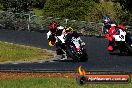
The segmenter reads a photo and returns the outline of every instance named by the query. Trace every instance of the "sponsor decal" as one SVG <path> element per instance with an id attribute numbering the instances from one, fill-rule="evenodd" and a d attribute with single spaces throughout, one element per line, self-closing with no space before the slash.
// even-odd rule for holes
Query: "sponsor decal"
<path id="1" fill-rule="evenodd" d="M 126 74 L 117 74 L 113 73 L 115 74 L 110 73 L 100 74 L 92 74 L 89 72 L 88 71 L 89 74 L 86 74 L 86 71 L 81 67 L 83 66 L 79 66 L 78 70 L 79 74 L 78 78 L 77 76 L 77 81 L 79 84 L 92 83 L 129 83 L 130 81 L 130 76 Z"/>

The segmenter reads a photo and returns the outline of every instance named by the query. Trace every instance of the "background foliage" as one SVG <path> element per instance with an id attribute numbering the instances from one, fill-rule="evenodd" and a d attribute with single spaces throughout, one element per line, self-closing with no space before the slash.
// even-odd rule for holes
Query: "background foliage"
<path id="1" fill-rule="evenodd" d="M 7 10 L 11 11 L 15 13 L 17 12 L 19 13 L 26 12 L 24 13 L 33 12 L 37 15 L 41 15 L 47 18 L 48 17 L 63 18 L 61 19 L 65 18 L 73 20 L 81 20 L 97 22 L 101 22 L 102 16 L 104 15 L 108 15 L 117 22 L 119 23 L 123 23 L 125 25 L 131 25 L 132 21 L 132 0 L 0 0 L 0 9 L 3 10 L 7 11 Z"/>
<path id="2" fill-rule="evenodd" d="M 132 20 L 130 19 L 132 19 L 131 14 L 131 8 L 132 8 L 130 4 L 132 4 L 131 0 L 47 0 L 43 9 L 43 14 L 45 17 L 49 16 L 56 17 L 72 19 L 79 20 L 92 21 L 96 22 L 100 22 L 102 18 L 103 15 L 108 15 L 117 22 L 119 23 L 128 24 L 130 25 Z"/>

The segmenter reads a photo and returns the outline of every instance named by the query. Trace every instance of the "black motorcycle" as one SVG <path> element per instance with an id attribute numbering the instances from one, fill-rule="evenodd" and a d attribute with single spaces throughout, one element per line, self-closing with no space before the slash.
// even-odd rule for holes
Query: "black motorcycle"
<path id="1" fill-rule="evenodd" d="M 71 34 L 66 35 L 68 36 L 61 36 L 57 37 L 59 41 L 60 47 L 61 50 L 71 58 L 75 61 L 87 61 L 88 57 L 87 52 L 86 54 L 86 49 L 84 48 L 85 44 L 86 43 L 82 42 L 81 38 L 78 36 Z M 65 44 L 64 42 L 65 40 Z"/>

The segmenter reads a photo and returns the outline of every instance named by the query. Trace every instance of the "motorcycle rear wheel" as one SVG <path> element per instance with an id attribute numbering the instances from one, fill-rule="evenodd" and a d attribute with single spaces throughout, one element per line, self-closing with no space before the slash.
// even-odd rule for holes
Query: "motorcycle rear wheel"
<path id="1" fill-rule="evenodd" d="M 128 48 L 128 52 L 131 56 L 132 54 L 132 46 L 130 44 L 126 44 L 127 50 Z"/>

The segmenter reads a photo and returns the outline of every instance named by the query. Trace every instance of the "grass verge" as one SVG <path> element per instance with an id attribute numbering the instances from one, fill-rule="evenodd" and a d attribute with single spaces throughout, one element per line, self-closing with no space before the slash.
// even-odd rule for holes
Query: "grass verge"
<path id="1" fill-rule="evenodd" d="M 76 79 L 77 78 L 62 78 L 58 77 L 60 78 L 38 78 L 22 79 L 16 79 L 4 80 L 0 80 L 0 88 L 130 88 L 132 87 L 132 83 L 128 84 L 87 84 L 81 85 L 77 84 Z"/>
<path id="2" fill-rule="evenodd" d="M 132 86 L 132 82 L 128 84 L 116 84 L 118 83 L 112 84 L 87 84 L 81 85 L 77 84 L 76 79 L 76 78 L 78 74 L 79 73 L 25 73 L 9 72 L 0 72 L 0 88 L 131 88 Z"/>
<path id="3" fill-rule="evenodd" d="M 54 57 L 54 56 L 53 52 L 49 52 L 48 50 L 41 49 L 33 47 L 26 46 L 14 44 L 4 43 L 6 42 L 0 42 L 0 62 L 16 61 L 30 61 L 43 60 L 50 59 L 48 58 Z"/>

